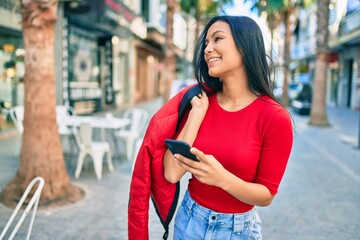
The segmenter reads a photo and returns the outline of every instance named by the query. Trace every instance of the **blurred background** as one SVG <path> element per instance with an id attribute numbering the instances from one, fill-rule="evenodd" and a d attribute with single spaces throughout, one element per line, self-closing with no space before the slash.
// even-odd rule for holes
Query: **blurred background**
<path id="1" fill-rule="evenodd" d="M 46 180 L 40 204 L 47 206 L 66 200 L 70 206 L 40 211 L 34 229 L 34 239 L 94 239 L 126 239 L 128 196 L 133 164 L 148 121 L 134 138 L 131 147 L 132 157 L 125 157 L 123 146 L 114 141 L 114 133 L 125 129 L 117 129 L 111 124 L 124 118 L 128 120 L 126 124 L 133 125 L 139 117 L 126 117 L 124 110 L 141 108 L 146 111 L 146 122 L 171 97 L 184 87 L 195 82 L 192 65 L 193 50 L 197 37 L 210 17 L 223 14 L 252 17 L 262 29 L 270 66 L 274 95 L 291 113 L 294 125 L 294 145 L 286 174 L 276 202 L 268 208 L 260 208 L 264 224 L 264 235 L 268 239 L 327 239 L 356 239 L 360 233 L 359 219 L 360 141 L 360 0 L 62 0 L 0 0 L 0 202 L 16 203 L 32 178 L 39 175 Z M 93 126 L 107 131 L 101 139 L 110 144 L 113 150 L 114 172 L 110 173 L 105 166 L 102 181 L 97 180 L 91 164 L 86 165 L 80 179 L 74 177 L 74 166 L 79 154 L 79 144 L 72 142 L 75 132 L 55 133 L 56 123 L 68 130 L 69 124 L 55 111 L 55 107 L 64 109 L 68 119 L 92 119 L 106 124 Z M 150 239 L 161 239 L 163 229 L 152 208 L 150 217 Z M 13 210 L 6 204 L 0 204 L 0 230 L 4 226 Z M 17 115 L 19 128 L 12 119 L 10 113 L 16 106 L 23 110 Z M 45 49 L 50 49 L 49 53 L 39 56 L 34 53 Z M 59 143 L 61 137 L 69 133 L 69 141 Z M 82 194 L 76 198 L 72 195 L 76 186 Z M 22 240 L 26 233 L 23 229 L 19 234 Z M 93 134 L 97 141 L 102 134 Z M 38 58 L 28 58 L 30 52 Z M 31 44 L 23 44 L 31 38 Z"/>
<path id="2" fill-rule="evenodd" d="M 360 0 L 330 0 L 328 9 L 319 9 L 316 1 L 307 0 L 261 1 L 231 1 L 141 0 L 136 1 L 104 0 L 99 1 L 81 0 L 59 0 L 55 33 L 56 99 L 58 105 L 69 105 L 75 108 L 76 114 L 88 114 L 153 99 L 160 96 L 169 97 L 171 81 L 193 79 L 193 71 L 191 66 L 194 44 L 199 32 L 209 16 L 219 14 L 246 15 L 255 19 L 262 28 L 269 56 L 273 59 L 272 75 L 275 95 L 287 105 L 294 99 L 300 99 L 305 106 L 298 112 L 309 113 L 311 104 L 312 86 L 315 81 L 315 71 L 317 26 L 316 13 L 320 11 L 328 11 L 328 46 L 327 65 L 325 74 L 326 90 L 323 97 L 328 105 L 355 110 L 360 110 Z M 25 70 L 24 59 L 25 52 L 22 39 L 20 1 L 0 0 L 0 105 L 1 115 L 0 130 L 13 126 L 7 113 L 11 107 L 23 104 L 24 92 L 23 82 Z M 172 20 L 172 28 L 166 28 L 167 18 Z"/>

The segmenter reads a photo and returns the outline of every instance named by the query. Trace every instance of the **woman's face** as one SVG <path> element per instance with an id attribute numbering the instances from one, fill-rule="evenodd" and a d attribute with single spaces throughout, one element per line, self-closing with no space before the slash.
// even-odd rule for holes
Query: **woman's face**
<path id="1" fill-rule="evenodd" d="M 215 77 L 224 78 L 227 76 L 232 75 L 241 69 L 242 65 L 242 57 L 235 44 L 229 25 L 225 22 L 221 21 L 217 21 L 209 28 L 206 37 L 205 43 L 206 47 L 204 51 L 204 58 L 208 66 L 208 72 L 210 76 Z"/>

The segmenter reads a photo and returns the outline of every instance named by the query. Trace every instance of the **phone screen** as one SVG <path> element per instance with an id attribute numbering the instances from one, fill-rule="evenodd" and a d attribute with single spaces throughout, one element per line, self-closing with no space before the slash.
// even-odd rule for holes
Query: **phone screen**
<path id="1" fill-rule="evenodd" d="M 189 144 L 183 141 L 176 140 L 170 139 L 166 139 L 165 142 L 166 145 L 172 153 L 173 154 L 180 154 L 186 157 L 195 161 L 199 162 L 199 161 L 195 155 L 190 152 L 190 148 L 191 148 Z"/>

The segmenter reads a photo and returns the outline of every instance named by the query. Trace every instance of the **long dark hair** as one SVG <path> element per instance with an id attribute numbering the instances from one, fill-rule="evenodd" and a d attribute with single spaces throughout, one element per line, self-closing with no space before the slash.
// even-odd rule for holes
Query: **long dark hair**
<path id="1" fill-rule="evenodd" d="M 222 83 L 219 78 L 210 76 L 208 73 L 208 66 L 204 59 L 205 41 L 208 30 L 214 22 L 221 21 L 226 22 L 229 26 L 237 48 L 242 56 L 248 80 L 249 87 L 252 92 L 258 95 L 267 95 L 276 101 L 273 91 L 273 87 L 270 78 L 270 70 L 267 61 L 267 56 L 265 50 L 264 42 L 262 33 L 259 27 L 255 21 L 248 17 L 242 16 L 216 16 L 211 19 L 205 27 L 199 38 L 195 47 L 193 63 L 196 78 L 201 86 L 206 86 L 204 90 L 216 92 L 222 90 Z"/>

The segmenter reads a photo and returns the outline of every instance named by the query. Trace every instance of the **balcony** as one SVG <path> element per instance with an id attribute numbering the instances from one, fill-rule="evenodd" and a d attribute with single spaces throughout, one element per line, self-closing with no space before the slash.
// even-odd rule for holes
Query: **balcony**
<path id="1" fill-rule="evenodd" d="M 343 18 L 341 22 L 340 23 L 338 34 L 339 37 L 342 36 L 349 34 L 354 31 L 358 29 L 360 29 L 360 8 L 349 15 Z"/>
<path id="2" fill-rule="evenodd" d="M 333 50 L 337 50 L 341 49 L 346 46 L 352 46 L 359 45 L 360 43 L 360 9 L 358 9 L 342 19 L 338 27 L 338 29 L 334 28 L 329 28 L 329 47 Z"/>

